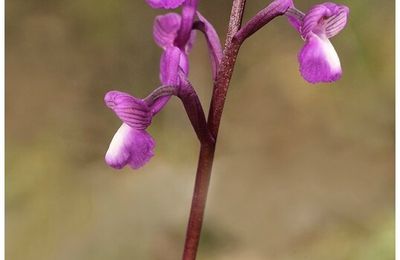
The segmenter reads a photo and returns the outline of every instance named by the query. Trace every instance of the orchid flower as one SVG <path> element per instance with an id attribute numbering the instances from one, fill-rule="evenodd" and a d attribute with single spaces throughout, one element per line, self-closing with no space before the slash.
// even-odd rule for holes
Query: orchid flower
<path id="1" fill-rule="evenodd" d="M 188 0 L 183 2 L 182 16 L 176 13 L 169 13 L 164 15 L 160 15 L 155 18 L 153 29 L 153 37 L 156 44 L 164 50 L 160 60 L 160 80 L 162 85 L 179 85 L 178 75 L 183 75 L 185 81 L 189 73 L 189 64 L 188 55 L 193 46 L 196 36 L 194 29 L 197 29 L 203 32 L 206 38 L 211 60 L 213 76 L 215 79 L 217 68 L 221 60 L 222 50 L 218 35 L 211 23 L 206 20 L 197 10 L 197 0 Z M 168 102 L 170 98 L 168 95 L 156 101 L 152 109 L 153 114 L 157 114 Z M 197 15 L 199 21 L 194 21 Z M 163 1 L 166 3 L 171 1 Z"/>
<path id="2" fill-rule="evenodd" d="M 188 37 L 188 41 L 180 48 L 175 44 L 176 38 L 177 40 L 179 30 L 181 27 L 182 22 L 182 18 L 179 14 L 173 13 L 168 13 L 168 14 L 157 16 L 154 23 L 153 30 L 153 36 L 155 41 L 164 51 L 161 58 L 160 63 L 160 79 L 163 84 L 168 84 L 171 82 L 166 82 L 164 76 L 164 70 L 167 63 L 174 62 L 165 57 L 170 57 L 177 60 L 176 61 L 179 65 L 177 69 L 181 70 L 187 75 L 189 71 L 188 55 L 193 45 L 195 38 L 195 31 L 190 32 L 190 36 Z M 167 53 L 177 52 L 178 50 L 180 55 L 172 55 Z M 175 75 L 176 77 L 179 71 L 175 71 Z"/>
<path id="3" fill-rule="evenodd" d="M 163 81 L 162 73 L 163 73 L 164 62 L 170 62 L 163 58 L 166 52 L 170 52 L 172 47 L 178 48 L 181 52 L 179 58 L 179 68 L 188 76 L 189 69 L 188 55 L 193 46 L 196 35 L 193 29 L 197 29 L 203 32 L 206 38 L 212 65 L 213 77 L 215 78 L 218 65 L 219 65 L 222 55 L 222 49 L 218 35 L 211 23 L 203 16 L 198 11 L 193 13 L 195 4 L 189 5 L 188 3 L 188 7 L 183 9 L 183 14 L 170 13 L 156 17 L 153 28 L 153 35 L 155 42 L 165 51 L 160 62 L 160 76 L 162 84 L 167 84 L 167 82 Z M 194 15 L 198 17 L 198 21 L 194 22 Z M 183 41 L 179 40 L 181 39 L 186 39 Z"/>
<path id="4" fill-rule="evenodd" d="M 291 24 L 297 29 L 301 36 L 305 40 L 305 44 L 299 53 L 298 58 L 300 65 L 300 72 L 304 79 L 311 83 L 330 82 L 340 79 L 342 72 L 340 61 L 338 55 L 329 39 L 339 33 L 346 25 L 349 12 L 348 7 L 328 2 L 323 4 L 316 5 L 309 10 L 305 15 L 293 8 L 286 13 Z"/>
<path id="5" fill-rule="evenodd" d="M 116 169 L 120 169 L 129 164 L 134 169 L 140 168 L 152 158 L 155 145 L 153 138 L 147 133 L 146 129 L 151 123 L 154 112 L 154 106 L 157 106 L 158 100 L 175 96 L 179 97 L 182 101 L 188 116 L 199 139 L 202 142 L 211 138 L 207 129 L 205 116 L 199 99 L 194 89 L 188 80 L 180 72 L 179 79 L 179 85 L 175 86 L 160 86 L 144 99 L 138 99 L 126 93 L 118 91 L 111 91 L 106 94 L 104 99 L 107 106 L 114 111 L 117 116 L 123 123 L 112 139 L 108 150 L 105 156 L 105 160 L 107 164 Z"/>
<path id="6" fill-rule="evenodd" d="M 153 138 L 149 135 L 145 129 L 151 124 L 152 115 L 149 106 L 142 100 L 131 96 L 125 93 L 117 91 L 110 91 L 105 96 L 104 100 L 107 106 L 114 111 L 119 118 L 123 121 L 123 123 L 114 136 L 112 140 L 105 156 L 105 160 L 107 164 L 114 168 L 120 169 L 129 164 L 134 170 L 142 166 L 154 155 L 153 151 L 155 144 Z"/>

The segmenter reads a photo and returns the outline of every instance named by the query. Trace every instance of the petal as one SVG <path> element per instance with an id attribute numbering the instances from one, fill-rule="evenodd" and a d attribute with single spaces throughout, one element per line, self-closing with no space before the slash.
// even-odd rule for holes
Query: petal
<path id="1" fill-rule="evenodd" d="M 338 80 L 341 76 L 342 72 L 339 58 L 334 48 L 330 42 L 328 38 L 321 38 L 314 34 L 311 34 L 307 40 L 304 46 L 300 52 L 298 57 L 300 65 L 300 72 L 304 79 L 311 83 L 330 82 Z"/>
<path id="2" fill-rule="evenodd" d="M 185 75 L 188 75 L 189 71 L 189 59 L 187 54 L 181 52 L 179 63 L 179 67 Z"/>
<path id="3" fill-rule="evenodd" d="M 346 26 L 349 13 L 349 8 L 345 6 L 338 6 L 337 9 L 337 15 L 335 15 L 331 17 L 326 20 L 326 24 L 325 31 L 328 38 L 330 38 L 336 35 L 337 34 Z"/>
<path id="4" fill-rule="evenodd" d="M 104 100 L 107 106 L 112 109 L 121 120 L 131 127 L 137 129 L 145 129 L 151 124 L 152 114 L 147 104 L 142 100 L 134 97 L 126 93 L 118 91 L 109 91 L 105 96 Z"/>
<path id="5" fill-rule="evenodd" d="M 155 41 L 161 48 L 165 49 L 168 47 L 172 46 L 177 36 L 177 34 L 181 24 L 181 16 L 175 13 L 169 13 L 169 14 L 157 16 L 155 19 L 153 27 L 153 37 Z"/>
<path id="6" fill-rule="evenodd" d="M 179 84 L 179 72 L 182 71 L 186 75 L 188 75 L 189 68 L 189 64 L 187 55 L 180 50 L 179 48 L 175 47 L 171 47 L 166 49 L 166 50 L 161 57 L 160 64 L 160 80 L 163 85 L 176 86 Z M 166 96 L 158 99 L 151 107 L 151 112 L 153 116 L 163 109 L 163 108 L 168 102 L 171 96 Z"/>
<path id="7" fill-rule="evenodd" d="M 218 35 L 216 31 L 210 22 L 207 21 L 205 17 L 203 17 L 198 11 L 197 13 L 198 17 L 201 22 L 202 22 L 204 26 L 202 29 L 205 35 L 208 47 L 210 57 L 212 65 L 213 76 L 214 78 L 216 77 L 217 69 L 220 63 L 222 56 L 222 50 L 220 40 Z"/>
<path id="8" fill-rule="evenodd" d="M 194 36 L 191 34 L 192 30 L 194 19 L 196 15 L 197 5 L 197 1 L 193 0 L 189 0 L 183 5 L 181 14 L 182 20 L 181 25 L 179 29 L 177 37 L 175 41 L 175 45 L 183 49 L 189 44 L 189 45 L 193 45 L 193 42 L 189 43 L 189 42 L 195 40 L 193 39 L 189 39 Z"/>
<path id="9" fill-rule="evenodd" d="M 308 11 L 303 20 L 303 25 L 301 29 L 301 33 L 303 38 L 307 38 L 308 34 L 312 32 L 318 35 L 325 35 L 329 38 L 339 33 L 345 26 L 347 22 L 347 18 L 349 13 L 348 7 L 327 2 L 323 4 L 317 5 Z"/>
<path id="10" fill-rule="evenodd" d="M 179 48 L 175 47 L 168 47 L 164 52 L 161 57 L 160 64 L 160 79 L 163 85 L 177 85 L 178 77 L 178 75 L 180 68 L 182 52 Z"/>
<path id="11" fill-rule="evenodd" d="M 144 130 L 140 130 L 134 129 L 130 127 L 126 124 L 122 124 L 114 136 L 111 142 L 107 152 L 105 156 L 105 160 L 108 165 L 114 168 L 119 169 L 123 168 L 124 166 L 128 164 L 134 169 L 142 167 L 145 163 L 149 161 L 154 154 L 153 150 L 155 146 L 155 142 L 151 136 Z"/>
<path id="12" fill-rule="evenodd" d="M 146 0 L 146 1 L 152 8 L 163 9 L 171 9 L 179 7 L 185 0 Z"/>

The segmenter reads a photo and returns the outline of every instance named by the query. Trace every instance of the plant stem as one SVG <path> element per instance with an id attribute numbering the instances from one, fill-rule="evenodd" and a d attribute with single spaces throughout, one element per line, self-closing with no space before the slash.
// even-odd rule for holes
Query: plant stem
<path id="1" fill-rule="evenodd" d="M 241 25 L 245 4 L 246 0 L 234 0 L 232 6 L 226 41 L 222 60 L 218 70 L 217 76 L 215 80 L 207 125 L 210 132 L 214 138 L 202 143 L 201 146 L 197 170 L 194 190 L 189 220 L 187 230 L 183 255 L 182 260 L 195 260 L 196 258 L 203 220 L 211 174 L 215 151 L 216 140 L 218 133 L 220 123 L 227 92 L 238 52 L 240 47 L 239 43 L 233 40 Z"/>
<path id="2" fill-rule="evenodd" d="M 297 19 L 302 19 L 301 15 L 305 16 L 298 10 L 291 6 L 291 1 L 274 1 L 260 11 L 245 24 L 234 36 L 233 41 L 237 41 L 239 45 L 246 39 L 252 35 L 257 31 L 263 27 L 272 20 L 277 17 L 285 14 L 289 9 L 292 13 L 292 16 L 296 15 Z"/>
<path id="3" fill-rule="evenodd" d="M 215 143 L 206 144 L 201 145 L 200 153 L 199 157 L 197 170 L 194 190 L 191 209 L 190 214 L 188 225 L 183 255 L 182 260 L 195 260 L 196 258 L 203 220 L 207 196 L 215 150 Z"/>

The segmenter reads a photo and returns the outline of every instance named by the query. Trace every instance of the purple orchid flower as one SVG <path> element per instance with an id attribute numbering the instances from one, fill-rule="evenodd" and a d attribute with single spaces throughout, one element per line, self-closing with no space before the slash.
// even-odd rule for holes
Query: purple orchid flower
<path id="1" fill-rule="evenodd" d="M 219 37 L 216 31 L 210 22 L 198 12 L 195 13 L 199 20 L 195 22 L 192 21 L 194 17 L 186 16 L 186 18 L 181 17 L 185 17 L 175 13 L 171 13 L 164 15 L 157 16 L 154 23 L 153 30 L 153 36 L 156 43 L 167 52 L 173 47 L 179 48 L 181 50 L 181 54 L 179 58 L 179 68 L 188 76 L 189 68 L 188 55 L 193 46 L 196 35 L 193 29 L 197 29 L 204 33 L 207 43 L 211 60 L 213 73 L 213 77 L 215 77 L 217 68 L 221 60 L 222 54 L 222 50 Z M 188 40 L 180 46 L 178 44 L 179 34 L 184 26 L 184 24 L 192 24 L 193 28 L 185 38 Z M 166 67 L 162 63 L 166 60 L 161 60 L 160 64 L 161 68 L 160 73 L 161 80 L 163 84 L 168 84 L 163 81 L 163 67 Z"/>
<path id="2" fill-rule="evenodd" d="M 345 26 L 347 22 L 349 12 L 349 8 L 343 5 L 339 5 L 330 2 L 317 5 L 310 9 L 305 15 L 293 7 L 287 14 L 292 25 L 298 30 L 305 42 L 305 44 L 299 53 L 298 58 L 300 65 L 300 72 L 304 79 L 311 83 L 332 82 L 341 78 L 342 72 L 340 61 L 338 56 L 334 48 L 329 39 L 339 33 Z"/>
<path id="3" fill-rule="evenodd" d="M 170 13 L 156 17 L 153 26 L 153 37 L 155 41 L 164 51 L 160 60 L 160 80 L 162 85 L 173 85 L 177 86 L 181 83 L 177 82 L 180 74 L 187 78 L 189 71 L 189 64 L 188 55 L 193 46 L 196 36 L 194 29 L 197 29 L 203 32 L 206 38 L 211 60 L 213 76 L 215 78 L 217 69 L 222 56 L 222 50 L 219 38 L 217 33 L 211 24 L 200 13 L 196 11 L 197 5 L 197 1 L 193 0 L 189 0 L 183 3 L 182 15 L 174 13 Z M 152 109 L 152 113 L 156 114 L 166 105 L 170 97 L 166 96 L 156 101 Z M 199 21 L 194 21 L 197 15 Z"/>
<path id="4" fill-rule="evenodd" d="M 166 85 L 178 85 L 178 78 L 181 71 L 186 77 L 189 72 L 189 66 L 188 55 L 193 45 L 195 38 L 195 34 L 191 29 L 194 19 L 194 15 L 197 5 L 197 1 L 181 1 L 184 3 L 184 7 L 182 11 L 185 15 L 181 15 L 174 13 L 170 13 L 158 16 L 155 19 L 153 27 L 153 37 L 157 45 L 159 45 L 164 50 L 160 60 L 160 73 L 159 73 L 161 84 Z M 171 96 L 166 96 L 157 100 L 152 109 L 153 114 L 157 114 L 168 102 Z M 170 1 L 163 1 L 165 5 Z M 185 29 L 190 27 L 190 30 Z"/>
<path id="5" fill-rule="evenodd" d="M 174 76 L 169 75 L 168 78 L 178 77 L 179 69 L 183 71 L 186 76 L 189 71 L 188 55 L 193 45 L 195 38 L 195 32 L 191 31 L 187 41 L 182 47 L 178 47 L 175 43 L 178 36 L 179 29 L 181 28 L 182 20 L 181 15 L 174 13 L 169 13 L 169 14 L 157 16 L 154 23 L 153 30 L 153 36 L 155 41 L 164 51 L 161 58 L 160 63 L 160 79 L 162 84 L 171 84 L 171 82 L 166 82 L 166 74 L 174 73 Z M 174 58 L 179 65 L 176 69 L 176 71 L 172 71 L 166 72 L 166 68 L 170 67 L 166 64 L 176 61 L 169 60 Z"/>
<path id="6" fill-rule="evenodd" d="M 158 104 L 158 100 L 162 100 L 166 97 L 176 96 L 180 98 L 183 103 L 188 116 L 200 141 L 203 141 L 211 138 L 207 129 L 205 116 L 199 99 L 194 89 L 184 75 L 180 72 L 179 77 L 179 84 L 176 86 L 160 86 L 144 99 L 139 99 L 122 92 L 116 91 L 111 91 L 107 93 L 104 99 L 107 106 L 112 109 L 123 122 L 121 126 L 114 136 L 105 157 L 106 163 L 115 169 L 120 169 L 129 164 L 134 169 L 140 168 L 152 158 L 155 145 L 153 138 L 146 132 L 146 128 L 150 125 L 154 114 L 154 107 Z"/>
<path id="7" fill-rule="evenodd" d="M 110 144 L 107 152 L 105 156 L 105 160 L 107 164 L 116 169 L 120 169 L 129 164 L 134 170 L 144 165 L 154 155 L 153 151 L 155 144 L 155 142 L 151 136 L 144 130 L 151 124 L 152 114 L 150 109 L 146 102 L 119 91 L 110 91 L 105 96 L 104 100 L 107 106 L 112 109 L 123 122 L 121 126 L 115 134 Z"/>

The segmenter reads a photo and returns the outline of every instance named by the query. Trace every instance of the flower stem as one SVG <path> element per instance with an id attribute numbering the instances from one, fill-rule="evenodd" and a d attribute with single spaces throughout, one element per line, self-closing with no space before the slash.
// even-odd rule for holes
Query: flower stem
<path id="1" fill-rule="evenodd" d="M 213 143 L 206 144 L 201 145 L 200 153 L 199 157 L 197 170 L 194 190 L 192 202 L 185 243 L 183 255 L 182 260 L 195 260 L 196 258 L 203 220 L 207 196 L 215 150 L 215 144 Z"/>
<path id="2" fill-rule="evenodd" d="M 236 59 L 240 46 L 239 42 L 233 41 L 234 36 L 240 28 L 241 24 L 246 0 L 234 0 L 232 6 L 226 41 L 222 60 L 218 70 L 217 76 L 214 83 L 213 94 L 210 107 L 207 125 L 210 132 L 214 138 L 202 143 L 199 157 L 193 196 L 183 255 L 182 260 L 195 260 L 196 258 L 203 220 L 211 174 L 214 157 L 216 140 L 218 132 L 225 100 Z"/>
<path id="3" fill-rule="evenodd" d="M 289 9 L 293 12 L 298 9 L 289 8 L 291 7 L 291 1 L 274 1 L 260 11 L 243 26 L 234 36 L 235 41 L 239 42 L 239 44 L 243 43 L 245 39 L 246 39 L 252 35 L 272 20 L 277 17 L 285 14 Z M 302 15 L 299 10 L 296 14 L 298 16 Z"/>

